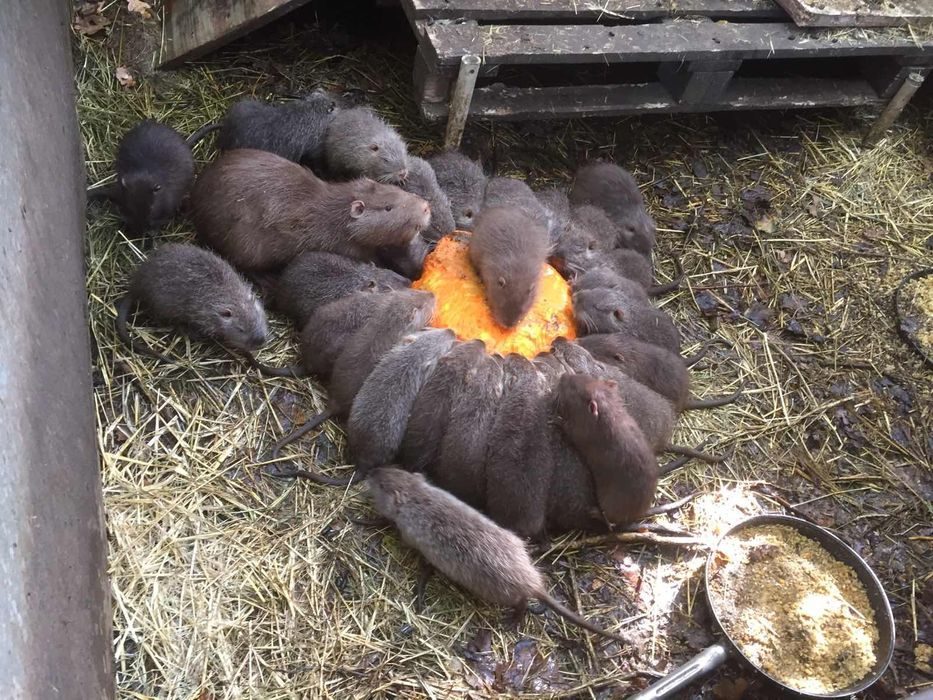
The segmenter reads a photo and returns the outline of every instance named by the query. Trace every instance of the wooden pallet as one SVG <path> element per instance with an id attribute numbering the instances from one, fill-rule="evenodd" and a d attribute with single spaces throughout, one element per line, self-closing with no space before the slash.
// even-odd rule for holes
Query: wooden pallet
<path id="1" fill-rule="evenodd" d="M 821 27 L 840 26 L 850 27 L 854 26 L 875 27 L 933 22 L 933 3 L 928 0 L 885 0 L 881 2 L 873 2 L 865 0 L 792 0 L 776 0 L 790 15 L 799 26 Z"/>
<path id="2" fill-rule="evenodd" d="M 911 73 L 925 77 L 933 64 L 933 39 L 912 37 L 901 31 L 854 30 L 847 32 L 800 28 L 771 0 L 400 0 L 419 41 L 414 73 L 416 95 L 424 117 L 434 120 L 446 118 L 464 55 L 479 57 L 481 64 L 467 104 L 470 118 L 524 119 L 662 112 L 685 112 L 882 104 L 890 100 Z"/>

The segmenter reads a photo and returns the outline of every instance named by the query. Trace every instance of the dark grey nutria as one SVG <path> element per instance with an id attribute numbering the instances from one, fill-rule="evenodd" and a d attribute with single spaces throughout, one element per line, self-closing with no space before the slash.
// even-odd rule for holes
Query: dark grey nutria
<path id="1" fill-rule="evenodd" d="M 552 247 L 556 246 L 561 237 L 570 225 L 571 207 L 567 193 L 561 189 L 555 187 L 535 192 L 535 196 L 544 207 L 548 216 L 549 239 Z"/>
<path id="2" fill-rule="evenodd" d="M 241 269 L 260 271 L 281 268 L 305 250 L 319 250 L 367 260 L 373 259 L 378 249 L 385 246 L 406 246 L 430 221 L 430 208 L 425 201 L 396 187 L 362 179 L 339 183 L 330 183 L 317 178 L 310 170 L 274 154 L 258 150 L 240 149 L 224 153 L 201 173 L 196 182 L 192 196 L 194 222 L 201 239 Z"/>
<path id="3" fill-rule="evenodd" d="M 449 417 L 453 395 L 459 393 L 459 388 L 485 353 L 483 341 L 473 340 L 455 344 L 447 354 L 440 358 L 434 371 L 419 392 L 413 405 L 399 453 L 399 461 L 410 471 L 435 473 L 440 459 L 443 437 L 449 423 Z"/>
<path id="4" fill-rule="evenodd" d="M 494 177 L 487 181 L 484 196 L 483 209 L 503 207 L 508 208 L 518 209 L 537 224 L 550 231 L 550 223 L 548 213 L 544 206 L 525 182 L 514 178 Z"/>
<path id="5" fill-rule="evenodd" d="M 436 569 L 453 581 L 487 602 L 523 610 L 529 598 L 535 598 L 569 621 L 591 632 L 625 643 L 626 638 L 602 629 L 569 610 L 548 594 L 543 578 L 534 565 L 524 543 L 521 539 L 449 493 L 428 483 L 423 475 L 408 472 L 392 467 L 381 467 L 372 472 L 368 481 L 369 491 L 377 511 L 396 525 L 403 540 L 417 551 Z"/>
<path id="6" fill-rule="evenodd" d="M 173 326 L 197 336 L 215 340 L 231 348 L 247 351 L 255 350 L 265 343 L 268 335 L 265 311 L 250 286 L 226 261 L 213 253 L 193 245 L 170 243 L 157 248 L 134 272 L 130 280 L 128 293 L 119 302 L 116 322 L 118 334 L 128 347 L 163 360 L 168 359 L 128 336 L 127 321 L 134 304 L 138 303 L 153 321 Z"/>
<path id="7" fill-rule="evenodd" d="M 636 303 L 647 305 L 651 304 L 648 293 L 644 287 L 633 280 L 623 276 L 608 266 L 597 266 L 588 270 L 582 274 L 575 276 L 572 280 L 572 287 L 574 292 L 582 291 L 590 289 L 599 289 L 618 290 L 623 293 L 625 297 Z"/>
<path id="8" fill-rule="evenodd" d="M 540 374 L 531 361 L 521 355 L 511 354 L 503 360 L 503 395 L 489 435 L 485 461 L 485 511 L 494 521 L 523 537 L 538 539 L 545 533 L 545 504 L 552 473 L 553 461 L 546 436 L 553 428 L 549 423 L 550 385 L 544 375 Z"/>
<path id="9" fill-rule="evenodd" d="M 457 151 L 447 151 L 431 157 L 427 160 L 433 168 L 440 187 L 448 197 L 456 226 L 459 230 L 472 231 L 475 218 L 482 209 L 487 179 L 480 165 Z"/>
<path id="10" fill-rule="evenodd" d="M 368 108 L 358 107 L 337 112 L 327 128 L 324 146 L 324 156 L 327 168 L 332 175 L 354 178 L 364 176 L 382 183 L 401 184 L 409 174 L 409 158 L 406 144 L 397 131 Z"/>
<path id="11" fill-rule="evenodd" d="M 602 261 L 621 275 L 628 278 L 649 289 L 649 295 L 652 295 L 651 289 L 654 282 L 654 273 L 652 264 L 645 256 L 633 250 L 625 249 L 615 249 L 605 254 Z"/>
<path id="12" fill-rule="evenodd" d="M 392 270 L 410 280 L 418 279 L 421 275 L 426 257 L 430 250 L 430 245 L 421 234 L 416 234 L 406 245 L 398 246 L 388 246 L 377 249 L 376 259 L 379 264 Z"/>
<path id="13" fill-rule="evenodd" d="M 189 146 L 182 135 L 167 125 L 151 120 L 146 120 L 134 126 L 120 141 L 115 165 L 116 179 L 114 183 L 90 189 L 87 193 L 88 200 L 107 198 L 117 203 L 130 236 L 137 237 L 162 227 L 177 213 L 194 180 L 194 160 Z"/>
<path id="14" fill-rule="evenodd" d="M 651 305 L 642 304 L 618 289 L 597 288 L 574 292 L 573 299 L 574 314 L 578 332 L 582 335 L 601 333 L 626 333 L 640 340 L 654 344 L 679 354 L 681 346 L 680 334 L 667 314 Z"/>
<path id="15" fill-rule="evenodd" d="M 271 152 L 289 160 L 309 165 L 318 163 L 322 160 L 324 137 L 328 126 L 333 119 L 338 108 L 335 98 L 324 91 L 316 90 L 305 98 L 281 103 L 271 103 L 253 99 L 245 99 L 235 102 L 227 111 L 218 128 L 217 146 L 219 150 L 254 149 Z M 192 139 L 205 135 L 213 125 L 209 125 L 196 132 Z"/>
<path id="16" fill-rule="evenodd" d="M 592 163 L 582 167 L 577 171 L 574 183 L 569 196 L 572 204 L 591 204 L 599 207 L 606 212 L 618 228 L 617 246 L 635 250 L 645 256 L 649 256 L 655 244 L 655 224 L 645 211 L 644 200 L 632 175 L 617 165 L 609 163 Z"/>
<path id="17" fill-rule="evenodd" d="M 499 409 L 503 388 L 503 372 L 500 358 L 483 352 L 459 383 L 451 387 L 450 411 L 441 446 L 439 461 L 435 470 L 429 473 L 435 483 L 475 507 L 483 508 L 485 503 L 485 456 L 494 420 Z"/>
<path id="18" fill-rule="evenodd" d="M 438 183 L 436 175 L 431 165 L 426 160 L 412 155 L 409 159 L 409 170 L 408 177 L 399 185 L 402 189 L 421 197 L 427 201 L 431 208 L 431 222 L 422 234 L 429 242 L 435 242 L 454 231 L 456 227 L 453 216 L 449 199 Z"/>
<path id="19" fill-rule="evenodd" d="M 455 334 L 448 329 L 429 329 L 405 336 L 381 358 L 364 382 L 352 404 L 347 423 L 347 446 L 359 476 L 364 476 L 373 468 L 394 461 L 402 442 L 413 406 L 420 390 L 434 371 L 438 361 L 455 343 Z"/>
<path id="20" fill-rule="evenodd" d="M 559 381 L 556 392 L 556 407 L 561 429 L 575 448 L 589 470 L 602 517 L 611 525 L 633 522 L 641 518 L 649 509 L 654 498 L 658 477 L 658 466 L 649 443 L 627 408 L 614 382 L 587 375 L 565 374 Z"/>
<path id="21" fill-rule="evenodd" d="M 327 252 L 309 251 L 299 255 L 288 264 L 280 276 L 275 286 L 272 308 L 292 319 L 300 330 L 316 308 L 356 292 L 380 292 L 409 287 L 409 280 L 396 273 L 376 266 L 370 263 Z"/>
<path id="22" fill-rule="evenodd" d="M 476 222 L 475 229 L 469 241 L 469 257 L 483 284 L 488 305 L 493 316 L 498 323 L 506 327 L 512 327 L 519 323 L 535 301 L 548 252 L 547 230 L 530 219 L 518 208 L 494 207 L 482 211 Z"/>

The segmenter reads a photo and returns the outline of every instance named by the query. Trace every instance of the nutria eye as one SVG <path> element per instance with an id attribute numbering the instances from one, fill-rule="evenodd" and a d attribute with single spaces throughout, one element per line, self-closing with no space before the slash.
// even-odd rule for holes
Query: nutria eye
<path id="1" fill-rule="evenodd" d="M 154 184 L 152 187 L 152 192 L 156 192 L 160 191 L 162 186 L 159 184 Z"/>
<path id="2" fill-rule="evenodd" d="M 376 281 L 374 280 L 370 280 L 367 286 L 368 286 L 369 289 L 374 289 L 376 286 Z"/>
<path id="3" fill-rule="evenodd" d="M 472 210 L 469 210 L 465 211 L 465 216 L 468 218 L 472 218 L 473 216 L 473 212 Z"/>
<path id="4" fill-rule="evenodd" d="M 614 318 L 618 320 L 618 321 L 622 321 L 624 317 L 622 310 L 618 309 L 614 309 L 613 314 Z"/>
<path id="5" fill-rule="evenodd" d="M 590 242 L 587 247 L 587 249 L 591 251 L 595 249 L 595 243 L 591 242 Z"/>
<path id="6" fill-rule="evenodd" d="M 384 210 L 388 212 L 392 210 L 392 205 L 386 205 Z"/>
<path id="7" fill-rule="evenodd" d="M 379 151 L 379 145 L 377 144 L 371 144 L 369 149 L 375 152 Z"/>

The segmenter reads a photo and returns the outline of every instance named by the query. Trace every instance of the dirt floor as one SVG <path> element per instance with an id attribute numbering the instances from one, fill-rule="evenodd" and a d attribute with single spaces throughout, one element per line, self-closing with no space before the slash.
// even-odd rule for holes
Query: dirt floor
<path id="1" fill-rule="evenodd" d="M 647 545 L 578 546 L 569 535 L 553 542 L 538 559 L 556 594 L 597 622 L 624 622 L 637 643 L 630 649 L 596 640 L 548 615 L 528 615 L 517 631 L 505 622 L 506 611 L 485 607 L 436 576 L 421 614 L 411 606 L 418 561 L 393 533 L 350 523 L 347 516 L 368 512 L 361 489 L 338 490 L 270 478 L 257 460 L 278 434 L 323 407 L 323 392 L 315 383 L 258 377 L 219 349 L 146 328 L 139 335 L 180 357 L 176 366 L 162 366 L 127 352 L 116 340 L 112 320 L 129 271 L 146 253 L 123 236 L 115 214 L 96 205 L 88 211 L 88 310 L 96 351 L 96 401 L 109 536 L 117 677 L 120 698 L 493 697 L 503 694 L 622 699 L 713 641 L 700 584 L 706 550 Z M 660 270 L 670 275 L 670 255 L 681 256 L 689 284 L 662 302 L 685 334 L 687 354 L 709 339 L 721 340 L 693 372 L 697 396 L 723 393 L 745 384 L 746 397 L 734 406 L 684 415 L 675 440 L 730 454 L 722 466 L 693 463 L 661 482 L 659 503 L 699 490 L 701 496 L 673 519 L 708 542 L 742 517 L 792 504 L 801 513 L 834 529 L 868 560 L 886 587 L 898 624 L 893 666 L 865 698 L 896 698 L 931 685 L 933 586 L 933 375 L 898 338 L 890 297 L 899 279 L 933 259 L 933 112 L 927 95 L 873 151 L 858 146 L 870 115 L 848 111 L 469 125 L 464 148 L 496 173 L 526 177 L 533 186 L 567 183 L 576 165 L 591 157 L 611 158 L 636 173 L 658 224 Z M 106 180 L 119 136 L 142 117 L 158 117 L 186 133 L 222 115 L 229 102 L 244 96 L 276 97 L 324 86 L 370 103 L 400 127 L 416 153 L 431 153 L 440 143 L 441 130 L 422 124 L 409 97 L 413 43 L 400 14 L 324 18 L 307 9 L 178 73 L 147 74 L 158 21 L 127 13 L 125 3 L 100 4 L 109 26 L 88 36 L 75 33 L 77 98 L 91 184 Z M 728 699 L 782 697 L 745 667 L 733 662 L 679 697 Z M 341 466 L 342 432 L 332 425 L 299 447 L 304 459 Z M 263 360 L 282 363 L 295 354 L 289 326 L 279 321 Z M 164 233 L 166 240 L 188 240 L 192 226 L 182 217 Z"/>

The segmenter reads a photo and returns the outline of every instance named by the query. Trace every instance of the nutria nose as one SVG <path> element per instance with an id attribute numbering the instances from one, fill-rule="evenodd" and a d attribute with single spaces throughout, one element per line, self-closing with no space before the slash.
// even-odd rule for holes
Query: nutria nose
<path id="1" fill-rule="evenodd" d="M 398 176 L 400 181 L 405 181 L 407 178 L 409 174 L 409 170 L 407 168 L 400 171 L 399 170 Z"/>

